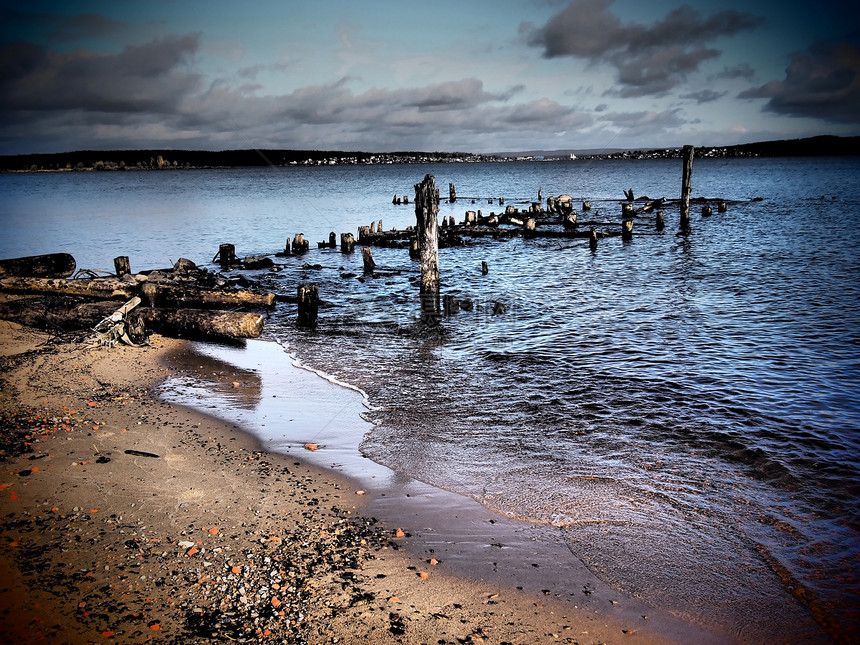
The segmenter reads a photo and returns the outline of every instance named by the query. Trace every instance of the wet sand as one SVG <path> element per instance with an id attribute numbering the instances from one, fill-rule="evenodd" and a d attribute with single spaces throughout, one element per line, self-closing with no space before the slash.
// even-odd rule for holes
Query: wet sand
<path id="1" fill-rule="evenodd" d="M 4 451 L 0 471 L 0 638 L 5 642 L 239 642 L 498 643 L 623 643 L 722 642 L 726 639 L 687 625 L 636 600 L 615 595 L 566 553 L 564 566 L 548 566 L 564 546 L 538 527 L 497 516 L 470 500 L 397 476 L 367 480 L 348 476 L 338 466 L 324 468 L 326 445 L 276 455 L 238 425 L 159 398 L 157 384 L 207 366 L 224 388 L 255 390 L 254 380 L 268 377 L 219 362 L 213 365 L 183 342 L 158 338 L 150 348 L 88 348 L 76 343 L 47 344 L 47 335 L 0 320 L 0 430 Z M 282 393 L 287 400 L 302 401 L 305 394 L 298 388 Z M 297 427 L 311 419 L 292 418 Z"/>

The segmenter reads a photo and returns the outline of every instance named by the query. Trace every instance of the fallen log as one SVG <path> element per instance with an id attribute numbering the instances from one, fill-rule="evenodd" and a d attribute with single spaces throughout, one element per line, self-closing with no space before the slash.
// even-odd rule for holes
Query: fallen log
<path id="1" fill-rule="evenodd" d="M 76 262 L 71 254 L 63 253 L 48 254 L 0 260 L 0 277 L 11 276 L 23 276 L 53 278 L 64 278 L 73 274 L 76 267 Z"/>
<path id="2" fill-rule="evenodd" d="M 0 291 L 21 293 L 78 296 L 82 296 L 103 299 L 127 299 L 136 295 L 138 285 L 113 278 L 83 279 L 71 280 L 50 278 L 28 277 L 9 277 L 0 279 Z"/>
<path id="3" fill-rule="evenodd" d="M 261 336 L 264 326 L 264 317 L 260 314 L 214 310 L 192 309 L 139 308 L 130 313 L 130 317 L 139 316 L 145 323 L 147 328 L 166 336 L 189 339 L 200 338 L 255 338 Z"/>
<path id="4" fill-rule="evenodd" d="M 197 309 L 163 309 L 138 307 L 126 314 L 131 324 L 138 325 L 142 322 L 147 330 L 171 337 L 191 339 L 200 338 L 255 338 L 261 335 L 265 321 L 261 314 Z M 115 302 L 95 302 L 79 304 L 36 298 L 27 298 L 0 303 L 0 318 L 41 329 L 71 331 L 90 329 L 112 315 L 117 309 Z"/>
<path id="5" fill-rule="evenodd" d="M 266 307 L 274 306 L 276 296 L 272 293 L 262 294 L 244 290 L 214 290 L 183 286 L 147 282 L 142 284 L 141 289 L 150 307 L 178 306 L 193 307 L 210 306 L 243 305 Z"/>

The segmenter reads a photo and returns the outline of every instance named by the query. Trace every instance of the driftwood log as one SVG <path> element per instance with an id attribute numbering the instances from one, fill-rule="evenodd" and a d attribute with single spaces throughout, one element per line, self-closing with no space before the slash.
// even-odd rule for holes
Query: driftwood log
<path id="1" fill-rule="evenodd" d="M 31 277 L 9 277 L 0 279 L 0 291 L 20 293 L 59 295 L 92 297 L 102 299 L 128 299 L 136 295 L 137 289 L 136 283 L 125 282 L 115 278 L 105 279 L 85 279 L 73 280 Z"/>
<path id="2" fill-rule="evenodd" d="M 143 322 L 146 328 L 166 336 L 181 338 L 255 338 L 261 334 L 264 326 L 264 319 L 261 314 L 195 309 L 159 309 L 138 307 L 126 314 L 135 323 Z M 59 303 L 37 298 L 27 298 L 0 303 L 0 318 L 41 329 L 71 331 L 92 328 L 117 310 L 116 302 L 96 302 L 80 304 Z"/>
<path id="3" fill-rule="evenodd" d="M 141 292 L 147 299 L 148 304 L 152 307 L 169 306 L 181 306 L 204 307 L 234 305 L 244 305 L 264 307 L 273 307 L 275 302 L 275 293 L 257 293 L 245 290 L 216 290 L 193 287 L 146 282 L 141 285 Z"/>
<path id="4" fill-rule="evenodd" d="M 49 278 L 63 278 L 72 275 L 76 268 L 76 262 L 71 254 L 63 253 L 48 254 L 0 260 L 0 277 L 15 276 L 25 276 Z"/>

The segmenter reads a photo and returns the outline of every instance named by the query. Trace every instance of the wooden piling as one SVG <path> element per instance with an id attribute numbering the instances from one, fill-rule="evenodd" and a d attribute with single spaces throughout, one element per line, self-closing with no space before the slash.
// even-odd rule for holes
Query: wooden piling
<path id="1" fill-rule="evenodd" d="M 319 289 L 317 284 L 313 283 L 306 283 L 298 286 L 298 324 L 306 326 L 311 326 L 316 324 L 318 316 L 319 298 Z"/>
<path id="2" fill-rule="evenodd" d="M 656 213 L 656 231 L 662 231 L 665 227 L 664 214 L 662 210 Z"/>
<path id="3" fill-rule="evenodd" d="M 362 250 L 363 261 L 364 271 L 365 274 L 372 274 L 376 268 L 376 264 L 373 258 L 372 253 L 372 249 L 369 247 L 363 247 Z"/>
<path id="4" fill-rule="evenodd" d="M 691 187 L 691 180 L 694 149 L 693 145 L 685 145 L 682 152 L 683 160 L 682 185 L 680 211 L 680 228 L 681 232 L 686 233 L 690 231 L 690 222 L 689 211 Z"/>
<path id="5" fill-rule="evenodd" d="M 588 201 L 583 201 L 582 204 L 582 210 L 585 211 L 589 211 L 591 208 L 591 203 Z"/>
<path id="6" fill-rule="evenodd" d="M 487 261 L 482 261 L 482 275 L 487 275 L 489 271 L 488 265 Z"/>
<path id="7" fill-rule="evenodd" d="M 336 233 L 332 231 L 329 236 L 329 248 L 333 248 L 331 249 L 337 248 L 337 238 Z"/>
<path id="8" fill-rule="evenodd" d="M 622 241 L 631 241 L 633 237 L 633 228 L 634 222 L 631 218 L 622 222 Z"/>
<path id="9" fill-rule="evenodd" d="M 305 239 L 304 233 L 299 233 L 295 235 L 292 244 L 292 252 L 297 255 L 306 253 L 309 249 L 309 241 Z"/>
<path id="10" fill-rule="evenodd" d="M 130 262 L 128 256 L 119 256 L 114 259 L 114 264 L 117 277 L 122 278 L 122 276 L 131 273 L 130 268 Z"/>
<path id="11" fill-rule="evenodd" d="M 410 241 L 409 253 L 411 259 L 420 259 L 420 255 L 419 244 L 417 238 L 411 238 Z"/>
<path id="12" fill-rule="evenodd" d="M 718 202 L 718 212 L 727 212 L 727 202 L 725 201 L 722 201 Z"/>
<path id="13" fill-rule="evenodd" d="M 632 203 L 622 203 L 622 218 L 632 218 L 635 213 L 634 208 Z"/>
<path id="14" fill-rule="evenodd" d="M 341 252 L 347 254 L 353 253 L 354 249 L 355 241 L 353 234 L 348 232 L 346 233 L 341 233 Z"/>
<path id="15" fill-rule="evenodd" d="M 453 183 L 449 183 L 449 202 L 452 203 L 456 202 L 456 192 L 455 187 Z"/>
<path id="16" fill-rule="evenodd" d="M 431 322 L 436 320 L 440 311 L 439 287 L 438 244 L 438 215 L 439 193 L 435 185 L 435 179 L 433 175 L 427 174 L 421 183 L 415 185 L 415 209 L 417 224 L 417 236 L 420 258 L 421 280 L 420 292 L 421 296 L 422 319 L 426 322 Z"/>
<path id="17" fill-rule="evenodd" d="M 598 242 L 597 233 L 593 226 L 590 230 L 589 242 L 589 246 L 591 251 L 596 251 L 597 249 Z"/>
<path id="18" fill-rule="evenodd" d="M 235 245 L 231 244 L 220 244 L 218 252 L 212 262 L 218 260 L 222 268 L 226 268 L 236 263 Z"/>
<path id="19" fill-rule="evenodd" d="M 705 205 L 702 209 L 702 216 L 711 216 L 713 212 L 712 207 L 709 205 Z"/>
<path id="20" fill-rule="evenodd" d="M 444 316 L 450 316 L 460 311 L 460 305 L 459 301 L 457 297 L 449 294 L 446 294 L 443 298 Z"/>

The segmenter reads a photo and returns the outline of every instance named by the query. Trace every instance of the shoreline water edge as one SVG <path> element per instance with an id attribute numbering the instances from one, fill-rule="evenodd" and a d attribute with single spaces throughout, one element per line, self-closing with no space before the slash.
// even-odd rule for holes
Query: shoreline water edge
<path id="1" fill-rule="evenodd" d="M 4 618 L 1 636 L 8 642 L 211 642 L 226 638 L 243 642 L 329 643 L 369 639 L 373 643 L 510 642 L 730 642 L 735 639 L 690 625 L 602 586 L 585 570 L 546 566 L 529 581 L 515 584 L 517 565 L 538 570 L 529 562 L 555 547 L 462 497 L 454 507 L 448 494 L 395 477 L 396 486 L 358 488 L 358 481 L 313 464 L 303 455 L 268 453 L 245 429 L 202 412 L 164 401 L 165 383 L 206 370 L 223 388 L 255 390 L 268 375 L 210 359 L 187 343 L 160 338 L 153 347 L 94 349 L 75 344 L 49 344 L 50 336 L 6 322 L 0 324 L 4 384 L 2 405 L 5 460 L 2 470 L 0 557 L 5 581 L 0 596 Z M 535 590 L 539 579 L 549 588 L 559 579 L 579 588 L 577 598 L 550 588 Z M 477 570 L 491 559 L 472 559 L 481 551 L 493 551 L 494 572 Z M 301 392 L 288 390 L 283 397 L 308 404 Z M 490 539 L 509 540 L 498 547 Z"/>

